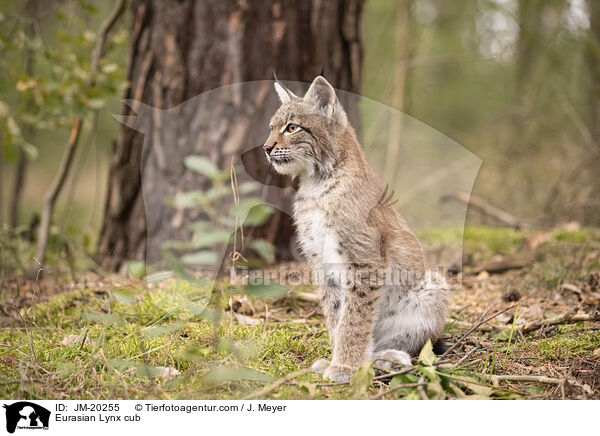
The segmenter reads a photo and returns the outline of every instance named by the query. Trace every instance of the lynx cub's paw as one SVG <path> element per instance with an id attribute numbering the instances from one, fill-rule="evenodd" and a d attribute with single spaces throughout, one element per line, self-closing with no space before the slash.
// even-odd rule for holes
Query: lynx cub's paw
<path id="1" fill-rule="evenodd" d="M 314 362 L 311 368 L 314 373 L 321 375 L 323 375 L 329 367 L 331 362 L 329 360 L 325 359 L 318 359 L 318 360 Z"/>
<path id="2" fill-rule="evenodd" d="M 408 353 L 404 351 L 393 349 L 387 349 L 375 353 L 374 357 L 375 361 L 374 364 L 376 366 L 389 369 L 396 362 L 402 365 L 412 365 L 410 357 Z M 378 359 L 384 359 L 382 360 L 376 360 Z"/>
<path id="3" fill-rule="evenodd" d="M 323 377 L 331 380 L 337 383 L 344 383 L 349 382 L 352 377 L 355 371 L 350 367 L 334 365 L 330 365 L 324 373 Z"/>

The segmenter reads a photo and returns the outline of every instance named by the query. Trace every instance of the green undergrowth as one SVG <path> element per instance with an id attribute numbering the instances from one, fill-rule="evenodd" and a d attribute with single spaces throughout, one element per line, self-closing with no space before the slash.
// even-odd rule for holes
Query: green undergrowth
<path id="1" fill-rule="evenodd" d="M 52 295 L 40 295 L 20 307 L 20 314 L 4 318 L 0 330 L 0 398 L 49 399 L 173 398 L 171 399 L 240 399 L 257 392 L 284 376 L 307 369 L 316 359 L 330 355 L 326 328 L 316 306 L 300 302 L 287 287 L 276 297 L 268 297 L 273 290 L 261 286 L 247 287 L 246 291 L 223 284 L 223 294 L 220 300 L 213 298 L 210 286 L 179 279 L 160 280 L 144 286 L 134 278 L 146 271 L 141 265 L 139 274 L 130 273 L 133 279 L 125 285 L 98 285 Z M 360 370 L 349 385 L 324 385 L 327 381 L 314 374 L 303 373 L 259 397 L 287 399 L 408 398 L 515 398 L 515 393 L 492 385 L 488 375 L 509 369 L 511 357 L 528 356 L 544 363 L 562 362 L 578 356 L 588 356 L 600 347 L 600 335 L 576 325 L 560 327 L 547 338 L 528 336 L 525 341 L 506 334 L 488 337 L 495 345 L 480 363 L 457 368 L 425 352 L 411 369 L 383 380 L 381 372 L 368 365 Z M 574 232 L 558 231 L 548 232 L 545 239 L 536 249 L 533 263 L 519 273 L 519 292 L 542 291 L 544 296 L 553 296 L 559 284 L 568 283 L 583 289 L 591 273 L 600 270 L 600 258 L 592 254 L 600 248 L 600 238 L 597 230 L 583 229 Z M 518 256 L 527 250 L 528 232 L 469 226 L 464 233 L 464 251 L 476 260 Z M 258 311 L 240 317 L 214 307 L 229 307 L 228 298 L 245 295 Z M 427 245 L 450 244 L 461 238 L 462 232 L 451 230 L 435 230 L 420 235 Z M 458 339 L 465 331 L 450 324 L 446 334 Z M 5 290 L 4 297 L 15 294 Z"/>
<path id="2" fill-rule="evenodd" d="M 560 327 L 555 335 L 551 337 L 523 343 L 522 347 L 538 356 L 543 363 L 553 363 L 567 361 L 574 358 L 582 356 L 591 356 L 594 351 L 600 348 L 600 336 L 597 331 L 584 331 L 582 325 L 575 325 Z"/>
<path id="3" fill-rule="evenodd" d="M 311 314 L 306 318 L 297 318 L 291 296 L 286 296 L 285 306 L 290 307 L 285 321 L 269 320 L 250 325 L 237 323 L 228 312 L 220 313 L 207 309 L 210 298 L 209 289 L 200 289 L 179 280 L 149 288 L 137 286 L 115 288 L 109 292 L 87 289 L 58 294 L 46 301 L 20 310 L 24 320 L 0 331 L 0 398 L 51 399 L 155 398 L 178 399 L 240 399 L 256 392 L 284 376 L 309 367 L 316 359 L 329 356 L 328 339 L 322 317 Z M 314 374 L 305 373 L 261 397 L 285 399 L 341 399 L 374 397 L 418 399 L 423 394 L 432 399 L 455 398 L 503 397 L 510 394 L 490 386 L 487 381 L 450 366 L 438 365 L 428 343 L 415 367 L 382 382 L 371 365 L 362 368 L 349 385 L 321 386 L 326 381 Z M 281 300 L 271 299 L 266 302 L 274 308 L 282 305 Z"/>

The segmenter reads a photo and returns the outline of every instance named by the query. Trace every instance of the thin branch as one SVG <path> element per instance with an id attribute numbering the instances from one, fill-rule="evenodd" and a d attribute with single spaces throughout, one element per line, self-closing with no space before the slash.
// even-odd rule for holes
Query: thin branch
<path id="1" fill-rule="evenodd" d="M 79 116 L 76 116 L 73 122 L 68 143 L 65 149 L 59 169 L 49 190 L 46 192 L 42 214 L 36 257 L 42 265 L 46 253 L 51 221 L 56 201 L 62 189 L 70 168 L 77 146 L 83 122 Z M 115 7 L 109 16 L 100 27 L 97 41 L 91 57 L 91 64 L 86 81 L 86 85 L 91 86 L 95 85 L 95 78 L 99 61 L 105 53 L 106 47 L 107 37 L 125 8 L 126 0 L 117 0 Z M 35 268 L 31 271 L 35 273 Z"/>
<path id="2" fill-rule="evenodd" d="M 503 313 L 515 307 L 515 305 L 512 305 L 495 313 L 484 319 L 478 322 L 472 327 L 455 343 L 442 354 L 441 357 L 445 357 L 447 355 L 466 339 L 470 334 L 482 325 L 493 319 Z"/>
<path id="3" fill-rule="evenodd" d="M 110 32 L 124 11 L 127 0 L 118 0 L 110 15 L 101 25 L 98 32 L 98 37 L 96 45 L 92 53 L 90 68 L 86 82 L 89 86 L 95 84 L 95 76 L 98 66 L 99 60 L 104 56 L 106 49 L 106 43 Z"/>
<path id="4" fill-rule="evenodd" d="M 424 380 L 425 380 L 425 376 L 423 373 L 420 378 L 418 384 L 417 391 L 419 394 L 422 400 L 429 400 L 429 398 L 423 386 L 425 385 Z"/>
<path id="5" fill-rule="evenodd" d="M 564 378 L 563 379 L 557 378 L 553 378 L 545 376 L 527 375 L 492 375 L 491 378 L 493 384 L 497 386 L 499 381 L 529 382 L 533 382 L 546 384 L 550 384 L 563 385 L 565 382 L 576 386 L 582 390 L 588 395 L 591 395 L 593 393 L 590 387 L 586 385 L 582 384 L 575 380 Z"/>
<path id="6" fill-rule="evenodd" d="M 527 227 L 533 227 L 534 223 L 527 221 L 518 219 L 509 213 L 494 206 L 482 199 L 476 197 L 465 192 L 458 192 L 456 193 L 448 194 L 442 197 L 441 201 L 444 202 L 451 200 L 467 204 L 469 208 L 478 212 L 484 215 L 492 216 L 501 222 L 516 229 L 521 229 Z"/>

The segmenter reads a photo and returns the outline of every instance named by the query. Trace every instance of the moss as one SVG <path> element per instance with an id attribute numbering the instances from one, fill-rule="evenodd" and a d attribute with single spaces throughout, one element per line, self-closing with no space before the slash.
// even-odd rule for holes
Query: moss
<path id="1" fill-rule="evenodd" d="M 559 242 L 563 242 L 579 244 L 585 243 L 591 241 L 600 241 L 600 234 L 597 229 L 584 228 L 571 231 L 560 230 L 553 232 L 551 236 L 551 240 Z"/>
<path id="2" fill-rule="evenodd" d="M 554 361 L 563 360 L 582 355 L 591 353 L 600 346 L 600 335 L 594 332 L 575 332 L 573 326 L 568 333 L 562 333 L 549 339 L 543 339 L 535 342 L 534 347 L 541 358 L 545 361 Z"/>
<path id="3" fill-rule="evenodd" d="M 72 398 L 238 398 L 261 387 L 264 383 L 253 379 L 258 375 L 272 379 L 308 366 L 316 359 L 328 355 L 327 338 L 321 331 L 322 323 L 284 322 L 271 321 L 254 325 L 241 325 L 230 321 L 227 315 L 216 327 L 212 322 L 198 318 L 189 308 L 192 303 L 204 307 L 210 294 L 209 289 L 198 289 L 183 283 L 173 283 L 150 290 L 140 287 L 118 288 L 105 293 L 89 289 L 60 294 L 32 307 L 27 329 L 0 330 L 0 342 L 9 346 L 0 347 L 0 379 L 5 380 L 21 379 L 20 369 L 32 380 L 44 375 L 44 388 L 33 383 L 24 387 L 22 392 L 19 383 L 0 385 L 0 395 L 5 397 L 50 398 L 65 396 Z M 152 368 L 168 366 L 177 369 L 182 375 L 170 381 L 152 378 Z M 283 389 L 278 395 L 304 399 L 308 394 L 302 388 Z M 61 340 L 74 334 L 79 339 L 70 345 L 60 345 Z M 223 370 L 218 381 L 211 380 L 209 376 L 215 368 Z M 306 375 L 303 380 L 314 380 L 316 376 Z M 38 373 L 44 367 L 44 374 Z"/>

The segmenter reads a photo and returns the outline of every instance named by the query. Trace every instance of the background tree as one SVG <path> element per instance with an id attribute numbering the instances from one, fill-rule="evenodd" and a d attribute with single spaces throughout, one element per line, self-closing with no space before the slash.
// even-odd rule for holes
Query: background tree
<path id="1" fill-rule="evenodd" d="M 310 82 L 325 64 L 327 77 L 335 87 L 355 92 L 359 92 L 362 53 L 360 28 L 363 0 L 307 1 L 285 2 L 276 0 L 256 2 L 238 2 L 217 0 L 153 1 L 136 0 L 132 4 L 132 22 L 130 68 L 127 75 L 131 85 L 124 96 L 161 109 L 171 108 L 207 90 L 238 82 L 271 79 L 274 71 L 283 79 Z M 140 162 L 146 172 L 160 171 L 178 175 L 172 184 L 180 183 L 187 173 L 181 162 L 170 160 L 164 167 L 159 167 L 155 156 L 142 156 L 143 135 L 124 126 L 115 145 L 110 171 L 104 217 L 97 254 L 105 267 L 112 270 L 119 268 L 125 259 L 143 259 L 147 245 L 153 254 L 165 239 L 165 229 L 147 229 L 141 185 Z M 281 255 L 289 254 L 291 235 L 290 221 L 280 213 L 275 213 L 261 230 L 264 238 L 277 246 Z M 175 210 L 163 204 L 152 204 L 152 213 L 162 215 L 164 223 L 171 220 Z M 223 150 L 210 150 L 211 159 L 220 166 L 229 161 Z M 229 153 L 240 148 L 243 144 L 238 141 Z M 238 117 L 225 129 L 243 121 Z M 190 143 L 187 155 L 197 152 Z M 153 152 L 151 135 L 149 153 Z M 150 130 L 159 128 L 151 125 Z"/>

